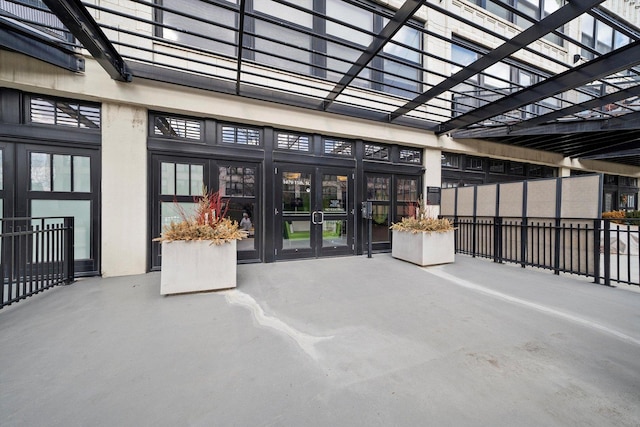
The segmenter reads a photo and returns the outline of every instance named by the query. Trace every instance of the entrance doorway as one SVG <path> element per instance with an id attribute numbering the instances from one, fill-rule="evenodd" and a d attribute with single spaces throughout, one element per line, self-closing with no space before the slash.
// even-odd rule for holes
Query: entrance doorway
<path id="1" fill-rule="evenodd" d="M 353 169 L 278 164 L 275 169 L 276 173 L 275 216 L 275 229 L 276 243 L 275 254 L 276 260 L 299 258 L 305 258 L 354 254 L 354 178 Z"/>

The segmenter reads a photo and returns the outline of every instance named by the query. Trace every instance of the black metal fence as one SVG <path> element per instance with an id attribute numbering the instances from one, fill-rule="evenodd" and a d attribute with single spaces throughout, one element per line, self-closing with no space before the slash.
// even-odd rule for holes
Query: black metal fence
<path id="1" fill-rule="evenodd" d="M 60 284 L 67 284 L 72 282 L 74 278 L 74 217 L 39 217 L 37 218 L 10 218 L 0 219 L 0 275 L 2 282 L 0 289 L 0 308 L 4 307 L 35 294 Z"/>
<path id="2" fill-rule="evenodd" d="M 552 270 L 556 275 L 561 272 L 593 277 L 595 282 L 609 285 L 614 282 L 640 286 L 640 254 L 638 249 L 640 237 L 640 219 L 625 219 L 621 225 L 608 219 L 600 220 L 573 218 L 546 218 L 452 217 L 456 230 L 456 252 L 478 257 L 490 258 L 499 263 L 506 262 L 517 263 L 523 267 L 532 266 Z"/>

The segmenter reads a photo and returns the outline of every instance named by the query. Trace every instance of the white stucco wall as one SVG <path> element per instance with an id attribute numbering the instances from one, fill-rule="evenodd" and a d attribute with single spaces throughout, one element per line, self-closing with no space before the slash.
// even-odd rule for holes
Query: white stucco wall
<path id="1" fill-rule="evenodd" d="M 103 276 L 116 276 L 145 273 L 148 243 L 147 156 L 146 140 L 147 136 L 147 109 L 112 103 L 102 103 L 102 218 L 101 246 L 102 260 L 101 271 Z"/>

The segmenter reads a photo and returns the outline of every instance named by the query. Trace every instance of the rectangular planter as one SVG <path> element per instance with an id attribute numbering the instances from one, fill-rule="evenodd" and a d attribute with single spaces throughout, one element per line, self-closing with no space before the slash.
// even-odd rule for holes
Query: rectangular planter
<path id="1" fill-rule="evenodd" d="M 414 233 L 403 231 L 393 230 L 392 253 L 392 257 L 400 259 L 422 266 L 450 263 L 454 262 L 455 256 L 455 248 L 454 241 L 455 231 L 437 232 L 428 233 L 422 232 Z"/>
<path id="2" fill-rule="evenodd" d="M 227 289 L 236 287 L 237 256 L 236 247 L 238 242 L 234 241 L 220 245 L 213 244 L 209 241 L 184 241 L 162 242 L 161 291 L 162 295 Z"/>

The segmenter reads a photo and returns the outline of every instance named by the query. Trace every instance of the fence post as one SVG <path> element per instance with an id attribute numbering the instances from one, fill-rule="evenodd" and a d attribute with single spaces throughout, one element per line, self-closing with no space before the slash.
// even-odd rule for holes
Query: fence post
<path id="1" fill-rule="evenodd" d="M 457 215 L 454 215 L 453 219 L 454 233 L 454 253 L 458 254 L 459 250 L 459 243 L 458 241 L 460 237 L 459 228 L 460 227 L 459 222 Z"/>
<path id="2" fill-rule="evenodd" d="M 528 233 L 528 218 L 523 216 L 521 220 L 520 246 L 521 267 L 525 269 L 527 262 L 527 245 L 528 237 L 527 239 Z"/>
<path id="3" fill-rule="evenodd" d="M 561 219 L 558 217 L 555 218 L 554 243 L 554 274 L 559 276 L 560 270 L 560 252 L 561 246 L 560 242 L 561 232 L 560 234 Z"/>
<path id="4" fill-rule="evenodd" d="M 610 219 L 603 219 L 604 235 L 604 272 L 604 285 L 610 286 L 611 272 L 610 257 L 611 253 L 611 240 Z"/>
<path id="5" fill-rule="evenodd" d="M 497 216 L 494 219 L 494 243 L 493 248 L 494 258 L 494 262 L 498 263 L 502 263 L 502 218 Z"/>
<path id="6" fill-rule="evenodd" d="M 600 284 L 600 263 L 601 253 L 600 249 L 601 243 L 600 235 L 601 225 L 601 220 L 597 218 L 594 222 L 594 244 L 593 252 L 594 260 L 594 283 Z"/>
<path id="7" fill-rule="evenodd" d="M 74 217 L 65 217 L 64 219 L 65 237 L 65 256 L 66 260 L 65 265 L 65 279 L 66 283 L 73 283 L 75 274 L 74 269 Z"/>

